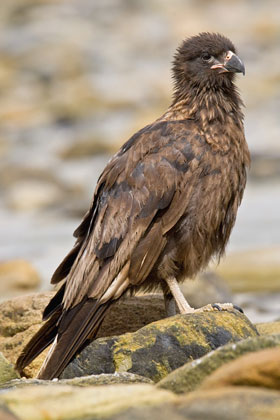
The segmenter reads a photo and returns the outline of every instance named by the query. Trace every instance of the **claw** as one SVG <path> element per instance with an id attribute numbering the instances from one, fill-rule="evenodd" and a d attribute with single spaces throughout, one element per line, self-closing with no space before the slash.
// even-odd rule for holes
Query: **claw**
<path id="1" fill-rule="evenodd" d="M 244 312 L 242 308 L 237 305 L 233 304 L 233 308 L 237 310 L 241 313 L 243 314 Z"/>
<path id="2" fill-rule="evenodd" d="M 219 311 L 222 311 L 222 308 L 217 304 L 213 304 L 211 305 L 213 309 L 215 309 Z"/>

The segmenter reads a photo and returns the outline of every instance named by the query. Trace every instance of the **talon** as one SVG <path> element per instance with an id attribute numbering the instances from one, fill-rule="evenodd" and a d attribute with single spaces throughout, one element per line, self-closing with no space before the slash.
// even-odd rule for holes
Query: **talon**
<path id="1" fill-rule="evenodd" d="M 212 308 L 218 310 L 218 311 L 222 311 L 222 308 L 217 304 L 211 304 Z"/>
<path id="2" fill-rule="evenodd" d="M 237 310 L 241 313 L 244 314 L 244 312 L 242 308 L 237 305 L 233 304 L 233 308 Z"/>

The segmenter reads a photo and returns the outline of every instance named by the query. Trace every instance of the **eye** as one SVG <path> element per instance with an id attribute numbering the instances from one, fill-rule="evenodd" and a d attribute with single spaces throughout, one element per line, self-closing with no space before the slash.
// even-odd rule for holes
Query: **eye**
<path id="1" fill-rule="evenodd" d="M 201 59 L 206 62 L 210 61 L 212 57 L 209 53 L 206 52 L 201 55 Z"/>

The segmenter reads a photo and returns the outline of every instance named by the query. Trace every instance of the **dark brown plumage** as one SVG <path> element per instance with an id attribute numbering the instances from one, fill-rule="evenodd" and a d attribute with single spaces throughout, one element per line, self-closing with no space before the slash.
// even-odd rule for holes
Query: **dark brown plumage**
<path id="1" fill-rule="evenodd" d="M 54 343 L 47 359 L 38 376 L 45 379 L 59 376 L 74 355 L 90 340 L 94 338 L 108 308 L 127 291 L 150 290 L 161 287 L 168 299 L 171 290 L 182 313 L 188 310 L 188 302 L 181 302 L 177 292 L 175 279 L 180 282 L 188 277 L 192 277 L 208 263 L 211 257 L 222 255 L 234 224 L 238 207 L 241 201 L 246 181 L 246 168 L 249 164 L 249 153 L 244 136 L 243 125 L 242 104 L 233 82 L 235 72 L 244 72 L 244 66 L 236 54 L 234 45 L 226 38 L 217 34 L 202 33 L 183 42 L 176 53 L 173 65 L 173 75 L 175 83 L 174 99 L 171 106 L 163 116 L 131 137 L 110 161 L 99 178 L 92 205 L 74 234 L 77 239 L 76 244 L 54 273 L 51 283 L 55 284 L 64 281 L 60 289 L 45 309 L 44 318 L 47 322 L 28 344 L 17 361 L 17 367 L 20 372 L 50 343 Z"/>

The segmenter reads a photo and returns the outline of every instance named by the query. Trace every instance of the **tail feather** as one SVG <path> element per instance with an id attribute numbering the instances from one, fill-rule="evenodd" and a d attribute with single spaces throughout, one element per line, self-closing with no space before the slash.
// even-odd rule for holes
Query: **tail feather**
<path id="1" fill-rule="evenodd" d="M 29 364 L 46 348 L 53 342 L 57 333 L 57 324 L 58 320 L 61 315 L 61 311 L 58 311 L 48 320 L 32 338 L 25 347 L 20 355 L 17 360 L 16 364 L 16 368 L 21 375 L 25 367 Z"/>
<path id="2" fill-rule="evenodd" d="M 52 347 L 46 361 L 42 367 L 38 376 L 41 379 L 52 379 L 59 376 L 74 356 L 82 347 L 87 340 L 92 340 L 95 336 L 104 318 L 106 312 L 111 304 L 111 302 L 108 302 L 101 304 L 94 299 L 87 299 L 81 302 L 76 306 L 63 314 L 57 332 L 56 341 Z"/>
<path id="3" fill-rule="evenodd" d="M 48 319 L 56 312 L 60 310 L 62 310 L 62 302 L 65 290 L 66 284 L 67 283 L 64 283 L 57 292 L 52 298 L 48 304 L 45 308 L 43 314 L 43 319 L 44 321 Z"/>

